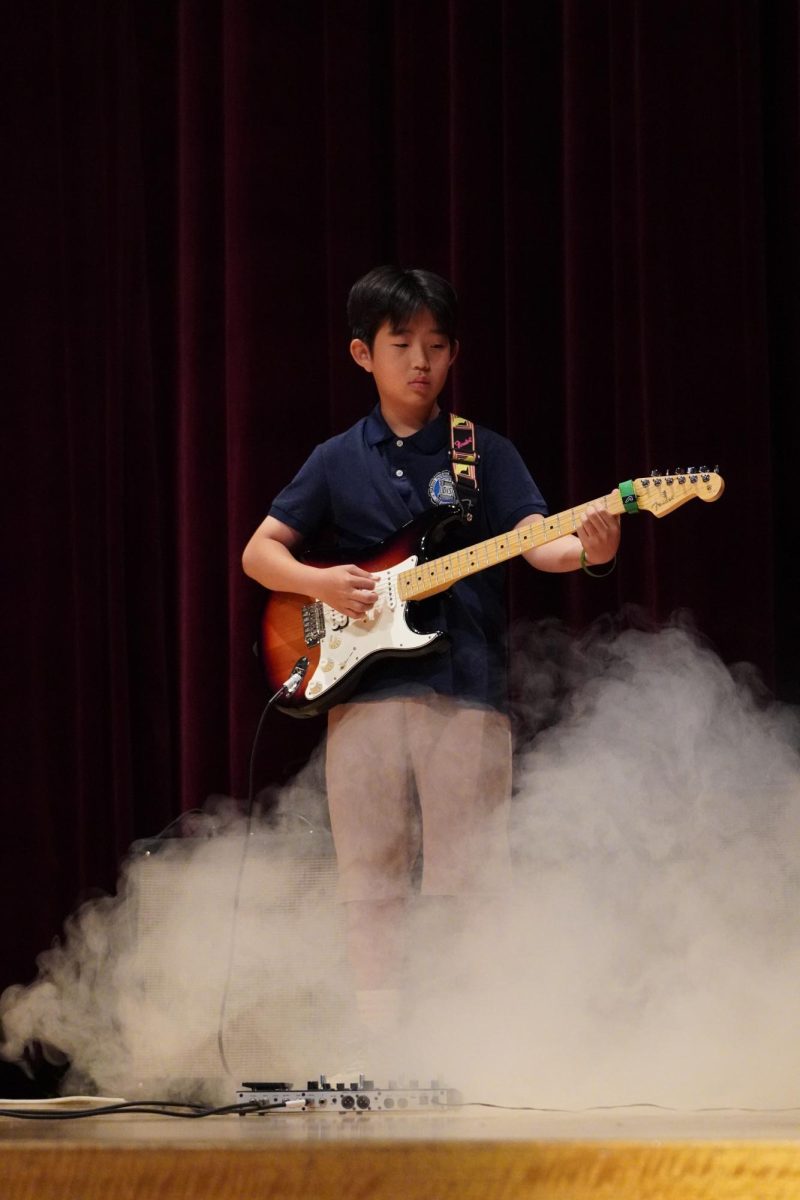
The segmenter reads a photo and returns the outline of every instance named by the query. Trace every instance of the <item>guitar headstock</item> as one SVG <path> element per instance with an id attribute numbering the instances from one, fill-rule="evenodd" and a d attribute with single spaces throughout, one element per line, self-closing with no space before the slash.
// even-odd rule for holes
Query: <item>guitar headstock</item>
<path id="1" fill-rule="evenodd" d="M 724 490 L 724 482 L 717 468 L 698 467 L 665 472 L 653 471 L 651 476 L 639 478 L 631 481 L 638 509 L 646 509 L 658 518 L 665 515 L 695 497 L 707 502 L 716 501 Z"/>

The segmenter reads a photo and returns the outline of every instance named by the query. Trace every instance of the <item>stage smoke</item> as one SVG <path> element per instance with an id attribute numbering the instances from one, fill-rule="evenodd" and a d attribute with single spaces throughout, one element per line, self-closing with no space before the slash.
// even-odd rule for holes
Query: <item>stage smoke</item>
<path id="1" fill-rule="evenodd" d="M 732 671 L 683 623 L 660 630 L 599 628 L 578 641 L 550 622 L 529 630 L 515 656 L 517 758 L 511 830 L 516 879 L 510 896 L 470 902 L 422 897 L 416 901 L 401 1027 L 366 1070 L 373 1078 L 437 1078 L 475 1101 L 567 1108 L 647 1102 L 681 1107 L 779 1107 L 797 1104 L 800 1073 L 797 996 L 800 979 L 800 766 L 796 715 L 769 699 L 752 671 Z M 212 819 L 204 836 L 136 847 L 125 868 L 118 896 L 88 903 L 69 920 L 64 941 L 41 956 L 37 983 L 7 990 L 0 1002 L 6 1057 L 17 1058 L 32 1039 L 57 1049 L 73 1063 L 65 1088 L 83 1086 L 134 1097 L 159 1086 L 163 1097 L 196 1094 L 228 1101 L 241 1080 L 262 1077 L 299 1083 L 355 1062 L 352 981 L 346 965 L 329 834 L 322 824 L 322 774 L 317 756 L 281 799 L 278 820 L 249 839 L 233 942 L 231 934 L 243 831 L 241 823 Z M 225 1012 L 223 1047 L 232 1075 L 224 1075 L 218 1045 L 218 1023 L 230 959 L 232 971 Z"/>
<path id="2" fill-rule="evenodd" d="M 797 714 L 770 701 L 752 670 L 730 671 L 690 629 L 679 623 L 660 632 L 598 630 L 579 642 L 555 625 L 541 625 L 528 636 L 520 691 L 527 702 L 516 715 L 521 728 L 512 829 L 517 884 L 502 913 L 486 911 L 462 946 L 449 1002 L 434 985 L 422 1000 L 410 1043 L 469 1093 L 495 1102 L 566 1108 L 646 1102 L 677 1106 L 795 1106 L 800 1098 L 800 1045 L 797 998 L 800 975 L 800 770 Z"/>
<path id="3" fill-rule="evenodd" d="M 340 907 L 335 903 L 335 860 L 328 830 L 304 814 L 320 810 L 318 754 L 286 791 L 268 825 L 257 820 L 246 838 L 246 824 L 229 798 L 218 797 L 188 822 L 194 836 L 137 843 L 124 867 L 117 895 L 86 903 L 67 921 L 64 938 L 38 958 L 39 977 L 31 987 L 9 987 L 0 1000 L 4 1056 L 19 1059 L 26 1044 L 35 1041 L 72 1064 L 61 1091 L 93 1091 L 132 1098 L 197 1099 L 225 1103 L 244 1079 L 288 1080 L 313 1078 L 320 1064 L 345 1054 L 352 1022 L 351 988 L 343 956 Z"/>

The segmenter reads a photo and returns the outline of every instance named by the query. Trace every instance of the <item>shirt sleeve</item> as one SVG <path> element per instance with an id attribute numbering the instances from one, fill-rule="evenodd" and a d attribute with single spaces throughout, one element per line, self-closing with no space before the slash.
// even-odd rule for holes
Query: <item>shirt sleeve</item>
<path id="1" fill-rule="evenodd" d="M 294 478 L 275 498 L 269 510 L 269 515 L 289 526 L 305 538 L 328 522 L 330 514 L 330 495 L 322 445 L 318 445 Z"/>
<path id="2" fill-rule="evenodd" d="M 481 492 L 480 501 L 484 501 L 488 525 L 493 536 L 511 530 L 525 517 L 535 514 L 547 515 L 547 504 L 518 451 L 508 439 L 497 434 L 491 437 L 484 433 L 482 450 L 480 432 L 477 441 L 481 458 L 478 469 Z"/>

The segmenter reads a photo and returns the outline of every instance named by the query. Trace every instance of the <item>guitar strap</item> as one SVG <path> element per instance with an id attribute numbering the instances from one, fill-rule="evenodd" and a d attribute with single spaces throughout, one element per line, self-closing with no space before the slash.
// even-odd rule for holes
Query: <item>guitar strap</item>
<path id="1" fill-rule="evenodd" d="M 450 457 L 451 469 L 457 497 L 463 515 L 467 521 L 471 521 L 479 490 L 477 474 L 477 465 L 480 457 L 476 448 L 475 425 L 469 420 L 451 412 L 450 417 Z"/>

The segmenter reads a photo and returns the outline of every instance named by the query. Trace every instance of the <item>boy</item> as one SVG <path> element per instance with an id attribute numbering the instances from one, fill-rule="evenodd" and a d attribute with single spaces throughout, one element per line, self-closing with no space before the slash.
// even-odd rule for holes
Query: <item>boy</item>
<path id="1" fill-rule="evenodd" d="M 326 770 L 331 823 L 339 867 L 340 897 L 346 905 L 349 952 L 355 976 L 358 1012 L 367 1031 L 390 1031 L 396 1020 L 410 874 L 423 842 L 422 894 L 471 900 L 503 891 L 511 873 L 506 828 L 510 791 L 511 747 L 505 697 L 503 566 L 498 566 L 464 578 L 448 591 L 420 604 L 417 625 L 447 630 L 451 644 L 445 653 L 407 659 L 385 659 L 368 669 L 353 696 L 329 712 Z M 450 424 L 438 401 L 458 352 L 455 291 L 447 281 L 429 271 L 379 267 L 360 279 L 351 290 L 348 305 L 352 359 L 374 378 L 380 403 L 346 432 L 317 447 L 293 481 L 279 495 L 243 553 L 244 571 L 269 589 L 320 599 L 355 622 L 375 603 L 375 578 L 352 562 L 320 569 L 297 560 L 294 553 L 325 526 L 333 526 L 340 551 L 346 556 L 381 541 L 430 506 L 455 500 L 450 467 Z M 547 506 L 512 443 L 489 430 L 477 428 L 479 491 L 472 521 L 455 535 L 464 546 L 541 519 Z M 619 518 L 590 508 L 577 532 L 525 552 L 528 563 L 542 571 L 563 572 L 613 561 L 619 542 Z M 414 787 L 418 796 L 422 833 L 416 822 Z"/>

